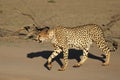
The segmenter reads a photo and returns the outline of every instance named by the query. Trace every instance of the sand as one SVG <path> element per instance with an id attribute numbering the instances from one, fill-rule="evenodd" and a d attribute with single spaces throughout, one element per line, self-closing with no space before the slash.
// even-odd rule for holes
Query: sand
<path id="1" fill-rule="evenodd" d="M 62 55 L 58 56 L 53 62 L 53 66 L 51 70 L 49 71 L 45 66 L 47 59 L 51 53 L 54 49 L 50 43 L 46 42 L 41 44 L 31 40 L 25 40 L 24 38 L 20 39 L 17 38 L 12 36 L 10 39 L 10 36 L 6 38 L 0 36 L 0 80 L 58 80 L 62 79 L 63 80 L 119 80 L 120 78 L 119 73 L 120 75 L 120 57 L 119 59 L 120 46 L 118 46 L 118 49 L 113 53 L 111 53 L 111 57 L 110 64 L 109 66 L 100 66 L 102 65 L 101 54 L 103 54 L 103 52 L 97 48 L 95 44 L 92 45 L 89 52 L 90 52 L 88 60 L 81 67 L 77 68 L 73 68 L 72 66 L 77 62 L 76 59 L 80 55 L 81 51 L 70 50 L 69 59 L 69 64 L 66 70 L 67 71 L 59 72 L 58 69 L 60 68 L 62 59 Z M 86 24 L 92 23 L 96 24 L 101 25 L 102 28 L 104 28 L 103 24 L 105 25 L 112 21 L 112 20 L 116 22 L 110 27 L 110 33 L 109 30 L 106 34 L 110 35 L 111 34 L 112 38 L 118 42 L 119 45 L 120 43 L 120 21 L 115 21 L 114 19 L 118 18 L 120 14 L 120 0 L 54 0 L 53 2 L 46 0 L 0 0 L 0 28 L 9 30 L 14 32 L 15 31 L 24 26 L 31 24 L 35 23 L 34 22 L 31 18 L 21 13 L 25 13 L 33 16 L 35 20 L 40 27 L 47 26 L 53 27 L 56 26 L 61 25 L 71 27 Z"/>

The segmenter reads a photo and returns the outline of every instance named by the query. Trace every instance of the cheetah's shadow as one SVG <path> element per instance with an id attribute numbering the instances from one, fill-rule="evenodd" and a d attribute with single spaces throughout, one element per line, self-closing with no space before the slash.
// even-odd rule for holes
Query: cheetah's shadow
<path id="1" fill-rule="evenodd" d="M 49 59 L 48 58 L 52 53 L 54 51 L 42 51 L 40 52 L 32 52 L 27 54 L 27 58 L 31 58 L 32 60 L 32 58 L 41 57 L 45 59 Z M 83 54 L 82 50 L 80 50 L 70 49 L 69 51 L 69 55 L 68 59 L 76 59 L 79 63 L 80 59 L 81 61 L 80 56 L 82 56 L 82 52 Z M 88 55 L 89 58 L 101 61 L 102 62 L 106 62 L 104 60 L 105 56 L 103 54 L 101 57 L 94 55 L 90 53 Z M 60 59 L 63 58 L 63 54 L 60 53 L 59 55 L 52 60 L 52 62 L 55 61 L 61 66 L 63 65 Z M 44 68 L 45 66 L 48 70 L 47 63 L 47 61 L 44 65 Z"/>

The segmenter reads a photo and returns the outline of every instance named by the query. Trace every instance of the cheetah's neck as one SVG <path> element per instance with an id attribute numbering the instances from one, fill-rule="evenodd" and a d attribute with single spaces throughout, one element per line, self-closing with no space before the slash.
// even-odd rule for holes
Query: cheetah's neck
<path id="1" fill-rule="evenodd" d="M 52 29 L 48 31 L 48 38 L 50 39 L 51 43 L 55 43 L 56 41 L 54 31 L 54 29 Z"/>

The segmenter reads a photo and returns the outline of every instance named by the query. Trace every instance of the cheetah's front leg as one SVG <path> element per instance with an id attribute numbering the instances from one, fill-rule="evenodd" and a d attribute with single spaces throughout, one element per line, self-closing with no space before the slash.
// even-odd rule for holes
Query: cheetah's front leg
<path id="1" fill-rule="evenodd" d="M 62 51 L 58 46 L 50 56 L 49 55 L 48 61 L 48 65 L 47 65 L 50 71 L 51 67 L 52 69 L 52 64 L 51 63 L 53 58 L 54 58 Z"/>
<path id="2" fill-rule="evenodd" d="M 74 65 L 72 66 L 75 67 L 79 67 L 87 60 L 88 56 L 88 51 L 87 50 L 83 50 L 83 57 L 82 55 L 81 61 Z"/>
<path id="3" fill-rule="evenodd" d="M 62 71 L 64 71 L 66 68 L 68 64 L 68 49 L 64 49 L 66 50 L 62 50 L 64 51 L 63 56 L 64 54 L 64 62 L 63 66 L 59 69 L 57 70 Z"/>

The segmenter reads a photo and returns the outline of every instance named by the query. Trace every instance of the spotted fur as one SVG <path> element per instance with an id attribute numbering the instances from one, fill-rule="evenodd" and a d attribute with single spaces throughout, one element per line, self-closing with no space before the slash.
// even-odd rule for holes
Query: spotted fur
<path id="1" fill-rule="evenodd" d="M 59 69 L 59 71 L 64 71 L 66 68 L 68 64 L 68 49 L 73 48 L 83 50 L 83 55 L 81 59 L 82 60 L 73 66 L 75 67 L 79 67 L 81 65 L 87 60 L 88 56 L 88 52 L 90 48 L 90 47 L 93 42 L 96 43 L 99 48 L 105 53 L 106 57 L 106 59 L 104 63 L 102 64 L 105 66 L 109 64 L 110 56 L 110 49 L 109 49 L 105 40 L 103 32 L 100 26 L 99 26 L 95 24 L 86 24 L 88 25 L 84 25 L 75 27 L 65 27 L 61 26 L 55 27 L 52 29 L 47 29 L 47 28 L 41 31 L 37 37 L 36 40 L 40 42 L 46 41 L 50 40 L 53 45 L 54 45 L 55 49 L 51 55 L 49 56 L 48 61 L 48 66 L 51 70 L 52 65 L 51 64 L 52 59 L 56 57 L 59 53 L 63 51 L 64 60 L 64 64 L 63 64 L 62 68 Z"/>

